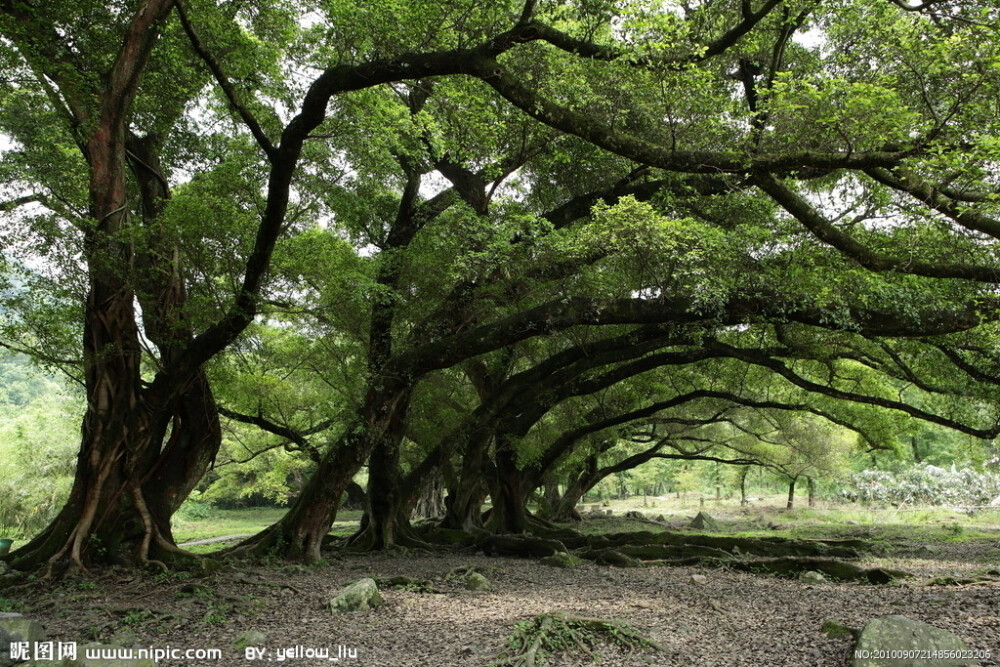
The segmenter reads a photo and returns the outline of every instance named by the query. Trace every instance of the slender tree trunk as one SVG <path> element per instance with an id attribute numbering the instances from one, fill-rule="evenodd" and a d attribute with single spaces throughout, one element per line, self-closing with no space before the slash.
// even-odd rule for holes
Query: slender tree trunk
<path id="1" fill-rule="evenodd" d="M 583 475 L 578 475 L 567 484 L 566 488 L 559 501 L 559 504 L 553 516 L 553 521 L 579 521 L 583 519 L 576 508 L 583 500 L 586 493 L 590 488 L 586 484 L 586 477 Z"/>
<path id="2" fill-rule="evenodd" d="M 807 477 L 808 508 L 809 506 L 811 508 L 815 506 L 815 482 L 813 477 Z"/>
<path id="3" fill-rule="evenodd" d="M 794 505 L 794 501 L 796 480 L 795 478 L 792 478 L 789 483 L 788 488 L 788 492 L 786 508 L 787 510 L 793 509 Z"/>

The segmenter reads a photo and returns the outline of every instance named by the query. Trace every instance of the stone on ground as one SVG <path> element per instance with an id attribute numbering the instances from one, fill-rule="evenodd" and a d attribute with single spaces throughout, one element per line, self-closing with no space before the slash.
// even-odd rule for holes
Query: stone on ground
<path id="1" fill-rule="evenodd" d="M 32 645 L 36 642 L 44 640 L 45 636 L 43 627 L 36 621 L 27 618 L 20 614 L 12 613 L 0 613 L 0 667 L 9 667 L 16 663 L 11 657 L 10 644 L 14 643 L 27 642 Z"/>
<path id="2" fill-rule="evenodd" d="M 690 523 L 688 527 L 700 530 L 713 531 L 718 531 L 720 527 L 717 521 L 707 513 L 703 512 L 699 512 Z"/>
<path id="3" fill-rule="evenodd" d="M 480 573 L 473 572 L 466 576 L 466 589 L 474 591 L 485 591 L 490 589 L 490 583 L 488 579 Z"/>
<path id="4" fill-rule="evenodd" d="M 808 583 L 814 584 L 825 583 L 826 579 L 822 573 L 815 571 L 805 571 L 798 576 L 799 580 Z"/>
<path id="5" fill-rule="evenodd" d="M 267 634 L 256 630 L 247 630 L 240 634 L 234 642 L 234 646 L 241 651 L 250 646 L 258 647 L 267 644 L 268 638 Z"/>
<path id="6" fill-rule="evenodd" d="M 699 574 L 691 575 L 691 581 L 694 583 L 703 585 L 708 583 L 708 578 L 704 575 Z"/>
<path id="7" fill-rule="evenodd" d="M 374 609 L 382 605 L 383 601 L 375 581 L 371 578 L 364 578 L 348 586 L 330 601 L 331 612 L 344 612 Z"/>
<path id="8" fill-rule="evenodd" d="M 932 661 L 902 658 L 896 659 L 877 659 L 863 657 L 867 656 L 883 655 L 887 652 L 912 651 L 926 652 L 943 651 L 964 651 L 969 649 L 964 641 L 955 634 L 928 624 L 899 615 L 891 615 L 874 619 L 867 624 L 861 632 L 855 650 L 852 667 L 913 667 L 932 664 L 936 667 L 966 665 L 970 661 L 961 659 L 953 660 L 942 659 Z"/>

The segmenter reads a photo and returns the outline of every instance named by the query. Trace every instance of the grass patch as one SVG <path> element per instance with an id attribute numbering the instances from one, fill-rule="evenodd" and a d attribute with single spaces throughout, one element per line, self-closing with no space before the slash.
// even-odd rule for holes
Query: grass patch
<path id="1" fill-rule="evenodd" d="M 255 534 L 280 520 L 288 510 L 281 508 L 213 509 L 204 516 L 193 516 L 183 513 L 173 516 L 172 528 L 175 539 L 179 543 L 232 535 Z M 332 534 L 340 536 L 352 535 L 358 528 L 362 512 L 358 511 L 343 511 L 338 513 L 338 517 L 331 530 Z M 230 541 L 184 547 L 188 551 L 199 554 L 208 554 L 232 545 Z"/>

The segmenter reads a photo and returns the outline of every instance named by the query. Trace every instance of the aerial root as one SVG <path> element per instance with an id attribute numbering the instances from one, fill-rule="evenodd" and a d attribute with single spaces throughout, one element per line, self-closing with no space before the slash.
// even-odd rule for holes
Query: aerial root
<path id="1" fill-rule="evenodd" d="M 595 618 L 569 616 L 558 612 L 540 615 L 529 621 L 523 621 L 516 624 L 514 633 L 508 641 L 508 649 L 498 656 L 497 665 L 503 667 L 533 667 L 544 664 L 549 656 L 558 652 L 579 652 L 593 659 L 593 647 L 603 643 L 615 645 L 628 651 L 643 650 L 663 650 L 656 642 L 641 635 L 629 626 L 619 622 Z"/>

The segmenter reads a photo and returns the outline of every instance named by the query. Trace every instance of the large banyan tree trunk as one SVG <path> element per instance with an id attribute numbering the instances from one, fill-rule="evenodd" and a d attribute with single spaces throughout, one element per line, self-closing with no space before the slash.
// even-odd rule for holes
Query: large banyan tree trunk
<path id="1" fill-rule="evenodd" d="M 499 433 L 497 439 L 495 457 L 497 486 L 492 495 L 492 508 L 486 528 L 492 532 L 501 533 L 522 533 L 527 531 L 529 527 L 528 514 L 522 489 L 521 472 L 517 465 L 516 454 L 512 440 L 506 433 Z"/>
<path id="2" fill-rule="evenodd" d="M 339 501 L 354 476 L 383 437 L 389 437 L 402 431 L 409 399 L 409 387 L 401 380 L 391 382 L 387 380 L 370 389 L 355 424 L 326 453 L 289 510 L 281 520 L 230 550 L 236 556 L 275 555 L 290 560 L 314 563 L 320 561 L 322 544 L 335 519 Z"/>
<path id="3" fill-rule="evenodd" d="M 488 466 L 487 453 L 495 433 L 489 429 L 481 429 L 470 434 L 464 451 L 460 473 L 449 489 L 445 502 L 445 517 L 440 526 L 445 528 L 465 530 L 482 527 L 482 509 L 487 493 Z"/>
<path id="4" fill-rule="evenodd" d="M 133 16 L 117 58 L 98 97 L 75 99 L 77 109 L 90 108 L 94 115 L 83 125 L 88 133 L 84 152 L 88 162 L 91 224 L 85 229 L 83 254 L 88 267 L 88 293 L 84 311 L 83 357 L 87 404 L 75 477 L 68 501 L 52 523 L 34 539 L 11 556 L 15 567 L 26 569 L 40 566 L 82 568 L 89 563 L 149 562 L 180 554 L 170 535 L 169 516 L 182 503 L 214 457 L 220 439 L 215 404 L 204 375 L 196 373 L 159 383 L 155 392 L 142 384 L 140 335 L 135 303 L 139 297 L 149 320 L 147 333 L 160 347 L 166 364 L 172 347 L 157 339 L 164 330 L 185 331 L 176 326 L 185 294 L 176 262 L 163 264 L 164 249 L 152 234 L 149 246 L 138 250 L 128 241 L 131 209 L 126 190 L 129 108 L 150 53 L 159 36 L 158 26 L 173 6 L 169 0 L 146 0 Z M 154 159 L 147 155 L 148 173 L 138 179 L 142 197 L 142 219 L 153 225 L 168 193 Z M 152 143 L 138 143 L 135 150 L 152 149 Z M 136 285 L 145 283 L 147 293 L 137 293 Z M 138 267 L 145 262 L 150 265 L 145 273 Z M 158 304 L 149 299 L 152 294 L 158 295 Z"/>

